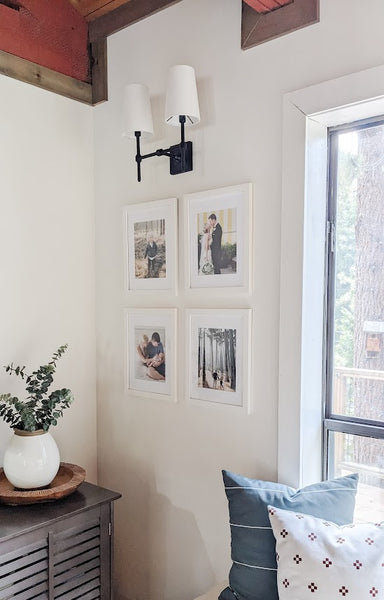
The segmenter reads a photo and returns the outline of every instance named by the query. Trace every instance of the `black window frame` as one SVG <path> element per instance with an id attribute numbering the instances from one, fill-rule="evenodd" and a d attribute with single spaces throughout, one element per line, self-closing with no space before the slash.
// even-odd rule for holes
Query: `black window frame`
<path id="1" fill-rule="evenodd" d="M 330 433 L 335 432 L 356 435 L 378 439 L 384 439 L 384 422 L 377 421 L 335 414 L 331 410 L 333 394 L 333 356 L 335 292 L 336 258 L 335 246 L 337 223 L 337 199 L 338 183 L 337 179 L 338 151 L 337 136 L 341 133 L 378 126 L 384 124 L 384 115 L 370 118 L 328 128 L 328 138 L 327 142 L 328 154 L 327 194 L 326 233 L 325 290 L 324 317 L 323 370 L 323 402 L 322 471 L 323 479 L 329 479 L 329 466 L 331 454 L 330 449 Z"/>

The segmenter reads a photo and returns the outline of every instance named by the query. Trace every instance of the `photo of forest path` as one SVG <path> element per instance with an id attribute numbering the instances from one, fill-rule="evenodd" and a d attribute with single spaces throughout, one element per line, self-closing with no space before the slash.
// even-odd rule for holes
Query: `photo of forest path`
<path id="1" fill-rule="evenodd" d="M 213 389 L 225 392 L 236 392 L 236 329 L 204 328 L 198 328 L 198 387 Z"/>
<path id="2" fill-rule="evenodd" d="M 166 247 L 165 224 L 165 219 L 155 220 L 138 222 L 134 223 L 134 238 L 135 260 L 135 279 L 156 278 L 166 278 Z"/>

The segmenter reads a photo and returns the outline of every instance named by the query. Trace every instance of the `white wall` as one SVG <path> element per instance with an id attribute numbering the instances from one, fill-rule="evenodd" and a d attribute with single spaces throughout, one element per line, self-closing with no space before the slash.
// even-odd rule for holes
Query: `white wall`
<path id="1" fill-rule="evenodd" d="M 75 402 L 52 431 L 61 451 L 61 460 L 81 465 L 86 469 L 88 481 L 96 481 L 95 315 L 93 161 L 92 108 L 0 75 L 0 112 L 1 116 L 0 153 L 0 265 L 1 283 L 0 306 L 0 365 L 13 363 L 27 366 L 27 371 L 47 363 L 58 346 L 67 342 L 70 348 L 59 362 L 55 384 L 59 387 L 70 387 L 75 395 Z M 25 391 L 0 369 L 0 392 Z M 0 421 L 0 464 L 12 430 Z"/>
<path id="2" fill-rule="evenodd" d="M 109 102 L 95 109 L 96 272 L 98 380 L 98 432 L 100 484 L 122 491 L 124 497 L 116 504 L 116 573 L 120 599 L 189 600 L 226 574 L 229 563 L 229 533 L 226 503 L 220 476 L 221 467 L 257 477 L 275 479 L 277 471 L 277 424 L 280 262 L 282 103 L 283 93 L 382 63 L 382 27 L 384 8 L 381 0 L 371 0 L 368 11 L 358 0 L 321 0 L 321 23 L 244 52 L 240 48 L 241 3 L 230 0 L 186 0 L 109 38 Z M 190 297 L 181 289 L 178 297 L 124 292 L 123 205 L 148 201 L 250 181 L 254 183 L 254 244 L 253 251 L 255 290 L 251 297 Z M 124 307 L 175 307 L 179 309 L 181 326 L 185 307 L 250 307 L 254 309 L 253 360 L 253 414 L 235 413 L 219 406 L 199 407 L 185 400 L 186 379 L 183 370 L 186 348 L 181 335 L 177 352 L 181 374 L 176 405 L 124 393 Z M 143 162 L 143 183 L 135 182 L 134 146 L 121 138 L 123 88 L 127 82 L 142 81 L 151 88 L 155 120 L 158 124 L 164 107 L 165 78 L 169 66 L 179 63 L 192 64 L 197 71 L 202 117 L 201 125 L 188 130 L 188 139 L 194 140 L 195 166 L 193 173 L 170 177 L 167 159 L 158 158 Z M 156 138 L 143 146 L 145 152 L 177 142 L 177 131 L 160 125 Z M 181 246 L 186 246 L 185 233 L 180 229 Z"/>

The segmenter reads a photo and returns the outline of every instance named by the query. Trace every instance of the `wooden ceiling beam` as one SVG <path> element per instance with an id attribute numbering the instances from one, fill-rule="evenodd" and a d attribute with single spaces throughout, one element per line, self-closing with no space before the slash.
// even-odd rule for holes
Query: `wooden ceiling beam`
<path id="1" fill-rule="evenodd" d="M 264 14 L 280 8 L 285 5 L 293 2 L 295 0 L 244 0 L 249 6 L 258 12 Z"/>
<path id="2" fill-rule="evenodd" d="M 92 104 L 92 87 L 90 83 L 83 82 L 79 80 L 14 55 L 0 50 L 0 73 L 26 83 L 28 83 L 63 96 L 88 104 Z"/>
<path id="3" fill-rule="evenodd" d="M 242 5 L 242 18 L 241 47 L 245 50 L 259 44 L 273 39 L 315 23 L 319 22 L 319 0 L 295 0 L 277 9 L 264 14 L 259 13 L 249 5 L 251 0 L 243 0 Z M 262 0 L 265 4 L 267 0 Z"/>
<path id="4" fill-rule="evenodd" d="M 92 104 L 95 105 L 105 101 L 108 99 L 107 62 L 107 39 L 103 38 L 94 42 L 90 43 L 90 51 L 92 59 L 91 80 L 92 78 Z"/>
<path id="5" fill-rule="evenodd" d="M 6 75 L 82 102 L 95 105 L 108 99 L 107 78 L 107 37 L 112 34 L 140 20 L 181 1 L 182 0 L 124 0 L 124 5 L 121 5 L 121 0 L 87 0 L 86 5 L 96 7 L 117 4 L 118 8 L 88 24 L 74 8 L 83 0 L 71 0 L 67 5 L 65 0 L 53 0 L 51 12 L 61 8 L 64 14 L 75 21 L 83 24 L 85 30 L 84 37 L 85 72 L 82 77 L 56 71 L 56 64 L 43 65 L 37 64 L 39 53 L 34 56 L 24 55 L 14 48 L 15 41 L 29 49 L 30 45 L 24 39 L 24 30 L 17 39 L 14 33 L 19 23 L 19 9 L 23 10 L 20 0 L 0 0 L 0 23 L 0 33 L 4 32 L 0 46 L 0 74 Z M 45 0 L 24 0 L 22 5 L 36 1 L 34 7 L 36 14 L 34 13 L 36 23 L 47 22 L 47 14 L 40 15 Z M 87 29 L 89 34 L 89 73 L 87 62 Z M 63 45 L 71 43 L 70 35 L 66 35 Z M 42 51 L 46 51 L 50 59 L 49 47 L 44 47 L 42 38 Z M 63 27 L 63 18 L 52 22 L 54 28 L 56 21 Z M 8 40 L 10 47 L 1 46 Z M 6 40 L 5 32 L 9 36 Z"/>
<path id="6" fill-rule="evenodd" d="M 0 50 L 14 55 L 89 84 L 88 25 L 85 21 L 66 0 L 26 0 L 18 1 L 0 0 Z"/>
<path id="7" fill-rule="evenodd" d="M 92 89 L 90 73 L 90 58 L 88 52 L 88 25 L 66 0 L 0 0 L 0 74 L 8 76 L 70 98 L 86 103 L 92 104 Z"/>
<path id="8" fill-rule="evenodd" d="M 131 0 L 68 0 L 80 14 L 80 15 L 84 17 L 86 21 L 91 21 L 105 14 L 114 10 L 120 6 L 129 2 Z"/>
<path id="9" fill-rule="evenodd" d="M 132 24 L 137 22 L 181 1 L 182 0 L 129 0 L 128 2 L 105 15 L 100 17 L 89 23 L 89 39 L 91 43 L 113 34 Z"/>

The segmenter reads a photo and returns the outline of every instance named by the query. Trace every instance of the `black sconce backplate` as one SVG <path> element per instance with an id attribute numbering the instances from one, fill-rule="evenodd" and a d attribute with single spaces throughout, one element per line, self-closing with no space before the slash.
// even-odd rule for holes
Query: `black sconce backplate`
<path id="1" fill-rule="evenodd" d="M 169 149 L 170 153 L 170 174 L 175 175 L 191 171 L 193 170 L 192 155 L 192 141 L 184 142 L 179 144 L 171 146 Z"/>

